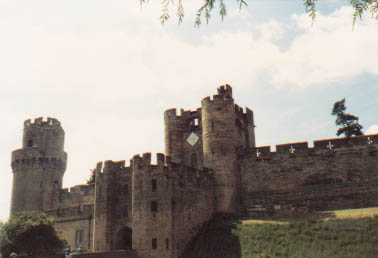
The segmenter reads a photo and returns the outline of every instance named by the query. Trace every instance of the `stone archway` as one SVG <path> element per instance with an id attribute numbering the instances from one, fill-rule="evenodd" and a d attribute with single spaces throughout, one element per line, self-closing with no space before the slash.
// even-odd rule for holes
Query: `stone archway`
<path id="1" fill-rule="evenodd" d="M 115 250 L 127 250 L 132 248 L 132 231 L 131 229 L 127 227 L 123 227 L 116 235 L 115 248 Z"/>

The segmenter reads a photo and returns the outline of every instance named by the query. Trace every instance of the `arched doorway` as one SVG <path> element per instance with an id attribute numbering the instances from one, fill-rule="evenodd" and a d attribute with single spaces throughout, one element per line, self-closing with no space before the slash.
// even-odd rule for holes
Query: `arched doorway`
<path id="1" fill-rule="evenodd" d="M 116 235 L 116 239 L 115 244 L 116 242 L 115 249 L 118 250 L 127 250 L 132 248 L 132 231 L 131 229 L 127 227 L 123 227 Z"/>

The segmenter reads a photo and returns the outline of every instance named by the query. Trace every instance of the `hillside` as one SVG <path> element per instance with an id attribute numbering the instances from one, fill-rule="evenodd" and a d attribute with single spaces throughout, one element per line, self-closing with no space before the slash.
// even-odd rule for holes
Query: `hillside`
<path id="1" fill-rule="evenodd" d="M 347 258 L 352 257 L 365 258 L 378 257 L 378 208 L 326 212 L 319 214 L 324 219 L 303 219 L 295 221 L 262 221 L 252 220 L 244 221 L 234 218 L 218 216 L 199 234 L 181 258 L 226 258 L 283 257 L 316 258 L 326 257 L 331 258 Z"/>

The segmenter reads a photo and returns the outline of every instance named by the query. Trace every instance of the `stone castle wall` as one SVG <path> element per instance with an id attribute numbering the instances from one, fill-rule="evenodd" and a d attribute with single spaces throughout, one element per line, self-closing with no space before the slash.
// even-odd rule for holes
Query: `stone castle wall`
<path id="1" fill-rule="evenodd" d="M 205 169 L 198 170 L 172 162 L 169 157 L 162 154 L 157 154 L 157 165 L 151 164 L 151 153 L 146 153 L 141 157 L 138 155 L 134 156 L 131 165 L 133 169 L 133 188 L 132 229 L 133 249 L 137 250 L 139 256 L 144 257 L 178 257 L 192 238 L 194 237 L 204 223 L 210 219 L 214 209 L 213 178 L 210 172 Z"/>
<path id="2" fill-rule="evenodd" d="M 179 257 L 190 242 L 207 222 L 212 218 L 215 210 L 215 195 L 213 171 L 205 168 L 198 170 L 189 167 L 185 167 L 175 163 L 168 163 L 168 167 L 171 173 L 175 175 L 172 187 L 174 193 L 172 197 L 173 225 L 173 244 L 176 252 L 174 257 Z"/>
<path id="3" fill-rule="evenodd" d="M 104 167 L 102 162 L 98 163 L 96 169 L 95 203 L 95 210 L 94 214 L 95 224 L 95 236 L 94 251 L 105 251 L 110 250 L 125 249 L 125 246 L 122 245 L 122 241 L 125 236 L 122 235 L 125 229 L 131 230 L 132 226 L 132 182 L 131 167 L 125 167 L 125 161 L 105 161 Z M 131 234 L 129 237 L 130 247 L 131 249 Z"/>
<path id="4" fill-rule="evenodd" d="M 136 155 L 131 159 L 129 168 L 125 166 L 125 161 L 107 161 L 98 163 L 95 170 L 96 184 L 78 186 L 62 189 L 62 182 L 68 156 L 64 151 L 64 132 L 58 120 L 50 118 L 45 121 L 41 118 L 25 121 L 22 149 L 12 152 L 13 185 L 11 214 L 26 210 L 43 210 L 56 221 L 55 227 L 74 250 L 81 244 L 85 251 L 105 252 L 82 257 L 113 257 L 108 251 L 131 249 L 140 257 L 179 257 L 187 245 L 214 214 L 218 212 L 255 216 L 264 213 L 292 214 L 299 210 L 324 210 L 378 206 L 378 134 L 366 136 L 315 141 L 313 148 L 309 148 L 307 142 L 277 145 L 274 153 L 269 146 L 255 147 L 254 120 L 252 110 L 243 109 L 233 102 L 231 85 L 218 87 L 217 94 L 203 99 L 200 108 L 193 111 L 182 110 L 178 115 L 176 109 L 169 109 L 164 113 L 165 131 L 165 150 L 167 155 L 157 153 L 157 164 L 151 164 L 151 154 Z M 129 257 L 130 252 L 118 252 L 114 257 Z"/>
<path id="5" fill-rule="evenodd" d="M 256 211 L 270 209 L 272 213 L 275 210 L 292 210 L 299 207 L 305 207 L 309 209 L 329 209 L 352 208 L 372 206 L 377 206 L 378 166 L 378 134 L 369 136 L 353 137 L 349 142 L 344 138 L 323 140 L 314 142 L 314 148 L 308 148 L 308 142 L 277 145 L 276 152 L 270 152 L 270 147 L 259 147 L 241 152 L 240 163 L 242 190 L 242 205 L 245 212 L 252 214 Z"/>
<path id="6" fill-rule="evenodd" d="M 71 248 L 73 250 L 77 249 L 81 244 L 84 251 L 93 250 L 93 232 L 94 222 L 93 217 L 94 211 L 94 207 L 93 203 L 91 204 L 82 204 L 66 207 L 61 207 L 53 209 L 49 209 L 44 211 L 47 215 L 54 218 L 54 227 L 63 237 Z M 81 238 L 81 242 L 77 237 Z"/>

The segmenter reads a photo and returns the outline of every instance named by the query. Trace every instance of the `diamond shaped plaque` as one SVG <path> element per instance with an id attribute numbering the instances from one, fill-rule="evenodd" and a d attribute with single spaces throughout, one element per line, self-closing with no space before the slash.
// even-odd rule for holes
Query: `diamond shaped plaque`
<path id="1" fill-rule="evenodd" d="M 186 141 L 192 146 L 194 146 L 198 141 L 200 137 L 194 132 L 191 132 L 187 138 Z"/>

